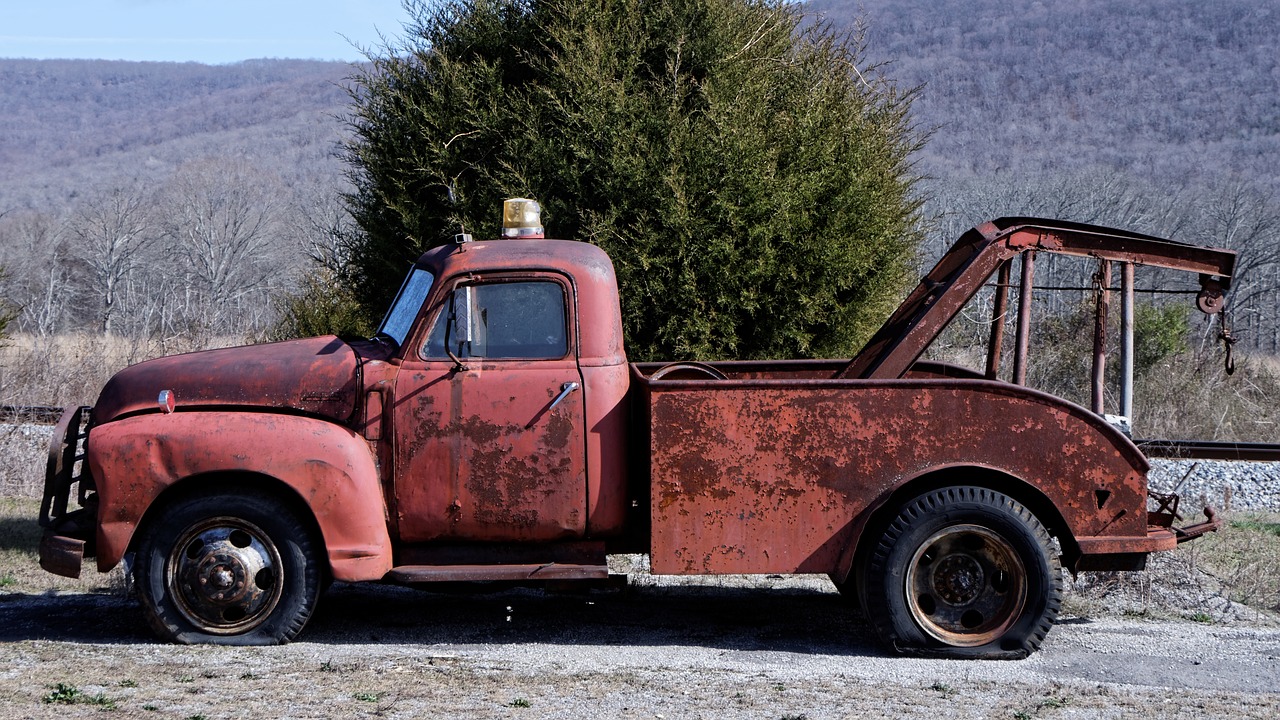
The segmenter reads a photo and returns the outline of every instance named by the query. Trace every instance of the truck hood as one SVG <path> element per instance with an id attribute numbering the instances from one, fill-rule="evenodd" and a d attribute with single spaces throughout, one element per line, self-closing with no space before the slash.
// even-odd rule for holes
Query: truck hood
<path id="1" fill-rule="evenodd" d="M 159 358 L 125 368 L 109 380 L 99 397 L 92 414 L 95 425 L 140 412 L 159 412 L 158 397 L 164 389 L 174 393 L 177 411 L 196 409 L 262 407 L 315 415 L 342 422 L 350 419 L 356 407 L 359 364 L 357 355 L 349 345 L 333 335 L 316 338 L 205 351 Z"/>

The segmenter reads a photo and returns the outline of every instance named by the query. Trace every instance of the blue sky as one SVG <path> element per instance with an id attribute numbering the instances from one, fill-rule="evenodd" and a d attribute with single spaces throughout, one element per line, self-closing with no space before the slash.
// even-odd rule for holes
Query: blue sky
<path id="1" fill-rule="evenodd" d="M 398 0 L 3 0 L 0 10 L 0 58 L 82 58 L 223 63 L 263 57 L 353 60 L 363 57 L 351 42 L 361 46 L 379 45 L 378 31 L 389 37 L 400 37 L 407 16 Z"/>

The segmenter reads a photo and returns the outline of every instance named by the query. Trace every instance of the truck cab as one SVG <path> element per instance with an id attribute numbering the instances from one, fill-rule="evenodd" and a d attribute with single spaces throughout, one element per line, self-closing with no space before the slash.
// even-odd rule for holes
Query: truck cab
<path id="1" fill-rule="evenodd" d="M 403 543 L 552 543 L 611 537 L 623 532 L 627 505 L 626 400 L 630 373 L 624 352 L 616 281 L 608 257 L 593 245 L 568 241 L 526 239 L 460 243 L 431 250 L 415 265 L 375 341 L 394 349 L 384 358 L 363 365 L 367 394 L 365 436 L 379 439 L 394 535 Z"/>

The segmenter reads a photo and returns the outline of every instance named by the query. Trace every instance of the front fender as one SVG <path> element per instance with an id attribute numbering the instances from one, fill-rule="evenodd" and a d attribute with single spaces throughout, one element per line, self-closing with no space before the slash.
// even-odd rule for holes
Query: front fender
<path id="1" fill-rule="evenodd" d="M 380 579 L 393 565 L 384 499 L 374 458 L 364 439 L 342 426 L 312 418 L 266 413 L 218 411 L 139 415 L 92 428 L 86 455 L 100 497 L 97 539 L 98 570 L 105 572 L 119 563 L 145 513 L 163 492 L 179 483 L 215 473 L 273 477 L 292 489 L 313 515 L 323 537 L 334 579 L 345 581 Z"/>

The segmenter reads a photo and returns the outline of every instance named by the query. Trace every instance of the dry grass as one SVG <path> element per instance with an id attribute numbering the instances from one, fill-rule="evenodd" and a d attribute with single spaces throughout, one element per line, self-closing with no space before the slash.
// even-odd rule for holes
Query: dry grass
<path id="1" fill-rule="evenodd" d="M 1280 613 L 1280 513 L 1236 513 L 1229 516 L 1225 528 L 1220 532 L 1206 537 L 1189 548 L 1198 567 L 1221 583 L 1228 600 L 1266 611 Z"/>
<path id="2" fill-rule="evenodd" d="M 39 565 L 38 548 L 42 530 L 38 525 L 39 499 L 31 497 L 0 497 L 0 593 L 15 593 L 31 595 L 55 592 L 118 592 L 123 586 L 123 571 L 118 568 L 105 575 L 98 574 L 90 560 L 79 579 L 64 578 L 44 571 Z"/>
<path id="3" fill-rule="evenodd" d="M 1069 584 L 1067 614 L 1094 616 L 1110 614 L 1183 618 L 1207 623 L 1236 622 L 1271 624 L 1280 621 L 1280 513 L 1239 512 L 1226 515 L 1223 529 L 1181 546 L 1176 551 L 1151 555 L 1147 570 L 1139 572 L 1085 572 Z"/>
<path id="4" fill-rule="evenodd" d="M 1135 435 L 1143 437 L 1265 442 L 1280 443 L 1280 359 L 1259 355 L 1238 357 L 1235 374 L 1226 374 L 1221 356 L 1217 351 L 1200 354 L 1188 353 L 1175 356 L 1137 380 L 1135 391 Z"/>
<path id="5" fill-rule="evenodd" d="M 131 338 L 103 335 L 72 334 L 52 336 L 17 334 L 5 339 L 0 348 L 0 404 L 64 406 L 74 404 L 91 404 L 106 381 L 116 372 L 129 365 L 156 357 L 202 349 L 240 344 L 242 339 L 231 337 L 217 337 L 200 343 L 184 338 Z"/>

